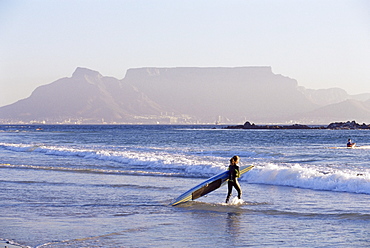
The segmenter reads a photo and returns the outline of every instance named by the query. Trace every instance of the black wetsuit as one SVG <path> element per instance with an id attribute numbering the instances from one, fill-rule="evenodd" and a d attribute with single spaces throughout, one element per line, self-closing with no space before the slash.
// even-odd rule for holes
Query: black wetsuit
<path id="1" fill-rule="evenodd" d="M 232 193 L 232 189 L 233 187 L 237 190 L 238 194 L 238 198 L 241 199 L 242 191 L 238 181 L 238 179 L 240 176 L 239 166 L 235 165 L 230 165 L 229 168 L 229 173 L 228 188 L 228 192 L 226 200 L 226 202 L 227 204 Z"/>

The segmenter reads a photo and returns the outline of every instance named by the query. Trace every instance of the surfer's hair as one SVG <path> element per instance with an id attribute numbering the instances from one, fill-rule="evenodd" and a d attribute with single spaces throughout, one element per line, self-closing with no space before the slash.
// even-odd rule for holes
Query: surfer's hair
<path id="1" fill-rule="evenodd" d="M 240 159 L 239 156 L 233 156 L 230 160 L 230 164 L 231 164 L 235 165 L 239 160 Z"/>

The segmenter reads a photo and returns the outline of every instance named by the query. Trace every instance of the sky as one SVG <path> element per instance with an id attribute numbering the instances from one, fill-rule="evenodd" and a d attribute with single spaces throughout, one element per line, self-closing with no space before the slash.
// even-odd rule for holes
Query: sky
<path id="1" fill-rule="evenodd" d="M 283 75 L 297 80 L 299 85 L 309 89 L 323 89 L 337 87 L 344 89 L 350 94 L 370 93 L 370 1 L 366 0 L 158 0 L 0 0 L 0 106 L 8 105 L 29 96 L 38 86 L 45 85 L 64 77 L 70 77 L 77 67 L 85 67 L 99 72 L 103 75 L 123 79 L 128 68 L 153 67 L 216 67 L 271 66 L 274 73 Z"/>

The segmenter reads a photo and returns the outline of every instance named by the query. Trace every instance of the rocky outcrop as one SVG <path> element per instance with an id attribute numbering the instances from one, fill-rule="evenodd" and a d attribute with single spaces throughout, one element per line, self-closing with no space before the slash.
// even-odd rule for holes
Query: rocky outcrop
<path id="1" fill-rule="evenodd" d="M 359 124 L 354 121 L 348 121 L 346 122 L 338 122 L 332 123 L 327 126 L 327 129 L 339 129 L 343 130 L 343 129 L 347 130 L 352 129 L 350 130 L 357 129 L 370 129 L 370 125 L 364 124 L 366 123 L 360 124 Z"/>
<path id="2" fill-rule="evenodd" d="M 310 127 L 306 125 L 297 124 L 289 125 L 256 125 L 253 123 L 251 123 L 248 121 L 244 123 L 244 125 L 231 126 L 227 126 L 226 129 L 320 129 L 323 127 Z"/>
<path id="3" fill-rule="evenodd" d="M 333 129 L 337 130 L 360 129 L 370 129 L 370 125 L 368 125 L 364 123 L 360 125 L 354 121 L 342 122 L 338 122 L 332 123 L 327 126 L 309 126 L 300 124 L 286 125 L 256 125 L 247 121 L 244 125 L 228 126 L 224 128 L 227 129 Z"/>

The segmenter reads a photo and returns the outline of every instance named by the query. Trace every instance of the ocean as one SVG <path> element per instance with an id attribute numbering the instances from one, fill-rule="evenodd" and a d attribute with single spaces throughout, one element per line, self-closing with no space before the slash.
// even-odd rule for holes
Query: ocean
<path id="1" fill-rule="evenodd" d="M 188 125 L 0 125 L 0 240 L 27 247 L 238 247 L 370 247 L 370 130 L 238 130 L 224 129 L 220 126 Z M 230 204 L 224 204 L 227 192 L 226 186 L 194 201 L 173 207 L 169 204 L 181 194 L 210 177 L 227 170 L 230 157 L 240 155 L 242 166 L 253 164 L 254 168 L 239 179 L 243 192 L 243 201 L 237 201 L 235 189 Z M 351 149 L 345 147 L 348 137 L 357 143 L 357 148 Z"/>

